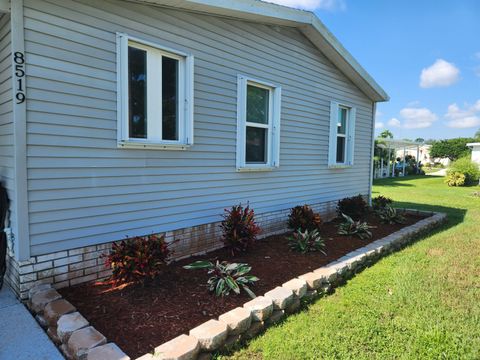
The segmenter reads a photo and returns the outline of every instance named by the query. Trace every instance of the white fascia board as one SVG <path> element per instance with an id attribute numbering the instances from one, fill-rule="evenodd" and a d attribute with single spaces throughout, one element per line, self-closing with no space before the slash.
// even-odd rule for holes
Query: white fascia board
<path id="1" fill-rule="evenodd" d="M 277 25 L 296 27 L 361 90 L 374 102 L 389 101 L 389 96 L 341 44 L 313 12 L 291 8 L 280 5 L 257 0 L 233 0 L 229 1 L 221 0 L 128 0 L 139 3 L 176 8 L 255 22 Z"/>
<path id="2" fill-rule="evenodd" d="M 156 5 L 178 8 L 184 9 L 240 19 L 275 24 L 279 25 L 296 26 L 300 23 L 307 23 L 311 22 L 312 12 L 296 9 L 280 5 L 257 0 L 237 0 L 233 1 L 217 0 L 134 0 L 132 1 Z"/>

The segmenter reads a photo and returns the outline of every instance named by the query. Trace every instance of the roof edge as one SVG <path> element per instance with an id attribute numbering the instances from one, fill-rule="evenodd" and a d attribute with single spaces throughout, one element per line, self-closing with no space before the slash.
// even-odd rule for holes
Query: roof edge
<path id="1" fill-rule="evenodd" d="M 344 47 L 313 12 L 293 8 L 258 0 L 237 0 L 233 1 L 215 0 L 126 0 L 132 2 L 176 8 L 228 17 L 256 22 L 295 27 L 299 29 L 309 40 L 357 86 L 372 100 L 376 102 L 382 102 L 390 99 L 387 93 Z"/>

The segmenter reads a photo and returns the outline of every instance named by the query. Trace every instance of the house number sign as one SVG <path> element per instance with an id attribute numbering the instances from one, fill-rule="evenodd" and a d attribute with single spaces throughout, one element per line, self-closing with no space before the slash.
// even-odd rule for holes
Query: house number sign
<path id="1" fill-rule="evenodd" d="M 24 79 L 25 75 L 25 60 L 24 53 L 18 51 L 14 53 L 15 72 L 16 82 L 16 91 L 15 96 L 18 104 L 22 104 L 26 100 Z"/>

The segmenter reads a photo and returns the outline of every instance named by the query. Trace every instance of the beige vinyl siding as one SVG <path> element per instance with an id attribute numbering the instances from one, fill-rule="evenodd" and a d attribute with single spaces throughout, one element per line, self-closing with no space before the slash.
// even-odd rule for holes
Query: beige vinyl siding
<path id="1" fill-rule="evenodd" d="M 27 143 L 28 188 L 32 255 L 120 239 L 129 236 L 160 232 L 217 221 L 223 209 L 239 202 L 249 202 L 258 213 L 289 208 L 293 205 L 331 200 L 368 191 L 372 126 L 372 103 L 296 29 L 265 25 L 142 5 L 124 1 L 47 1 L 25 0 L 25 32 L 28 73 Z M 133 150 L 117 149 L 115 32 L 121 32 L 195 55 L 194 80 L 194 146 L 186 151 Z M 239 73 L 282 86 L 280 168 L 271 172 L 237 173 L 235 168 L 237 79 Z M 355 165 L 350 169 L 332 170 L 327 168 L 330 101 L 334 99 L 355 106 L 357 110 L 355 149 Z"/>
<path id="2" fill-rule="evenodd" d="M 15 221 L 16 215 L 13 211 L 15 207 L 13 206 L 15 190 L 14 175 L 14 150 L 12 88 L 11 46 L 10 25 L 10 14 L 0 15 L 0 178 L 3 184 L 7 189 L 11 204 L 10 224 L 5 225 L 15 228 Z"/>

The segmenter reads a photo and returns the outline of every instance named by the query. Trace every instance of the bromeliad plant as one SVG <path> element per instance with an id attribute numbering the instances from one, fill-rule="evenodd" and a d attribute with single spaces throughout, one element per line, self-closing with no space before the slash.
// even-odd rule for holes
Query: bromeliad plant
<path id="1" fill-rule="evenodd" d="M 341 235 L 356 236 L 363 240 L 372 238 L 373 235 L 370 229 L 374 228 L 373 226 L 369 226 L 366 222 L 355 221 L 349 216 L 345 214 L 341 214 L 344 220 L 340 225 L 337 233 Z"/>
<path id="2" fill-rule="evenodd" d="M 255 223 L 254 211 L 247 206 L 244 208 L 240 205 L 236 205 L 229 210 L 225 210 L 226 214 L 223 216 L 223 220 L 220 226 L 223 232 L 222 240 L 226 248 L 228 248 L 233 256 L 237 252 L 246 252 L 252 247 L 256 240 L 258 235 L 261 231 L 260 227 Z"/>
<path id="3" fill-rule="evenodd" d="M 208 287 L 210 292 L 212 292 L 217 296 L 228 296 L 232 290 L 236 294 L 240 294 L 240 288 L 243 288 L 251 298 L 255 298 L 256 296 L 250 289 L 248 286 L 259 280 L 256 276 L 248 275 L 252 267 L 243 263 L 229 263 L 225 261 L 218 261 L 214 264 L 208 261 L 197 261 L 183 267 L 186 269 L 207 269 L 209 275 L 211 275 L 207 282 Z"/>
<path id="4" fill-rule="evenodd" d="M 105 259 L 105 266 L 112 269 L 111 280 L 117 285 L 122 283 L 135 282 L 145 283 L 146 280 L 151 280 L 163 272 L 172 253 L 168 248 L 172 243 L 167 244 L 165 240 L 164 236 L 154 235 L 148 235 L 150 236 L 130 238 L 119 242 L 113 243 L 110 253 L 106 255 L 102 255 Z"/>
<path id="5" fill-rule="evenodd" d="M 387 224 L 401 224 L 405 223 L 405 219 L 406 220 L 404 216 L 398 213 L 396 209 L 389 206 L 385 206 L 382 210 L 378 210 L 377 213 L 379 217 L 381 222 Z"/>
<path id="6" fill-rule="evenodd" d="M 306 230 L 302 231 L 301 229 L 297 229 L 288 239 L 289 246 L 292 250 L 300 252 L 304 254 L 308 252 L 313 252 L 317 251 L 321 252 L 326 256 L 325 247 L 325 242 L 321 237 L 317 229 L 311 230 L 312 231 Z"/>
<path id="7" fill-rule="evenodd" d="M 307 205 L 292 207 L 288 220 L 288 227 L 295 231 L 300 230 L 303 232 L 307 230 L 311 231 L 319 229 L 322 223 L 321 218 L 319 214 L 315 212 Z"/>

